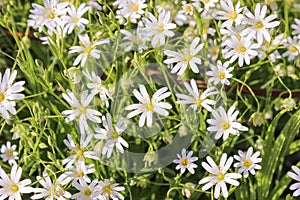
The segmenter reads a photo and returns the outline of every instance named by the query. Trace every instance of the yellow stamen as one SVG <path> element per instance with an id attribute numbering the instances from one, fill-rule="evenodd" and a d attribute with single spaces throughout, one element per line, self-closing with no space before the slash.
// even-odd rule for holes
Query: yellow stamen
<path id="1" fill-rule="evenodd" d="M 64 195 L 64 191 L 60 188 L 57 189 L 59 190 L 55 192 L 54 197 L 56 199 L 63 196 Z M 55 190 L 55 188 L 54 186 L 52 190 Z"/>
<path id="2" fill-rule="evenodd" d="M 94 48 L 95 50 L 95 46 L 90 46 L 86 48 L 85 51 L 86 53 L 90 54 L 90 53 Z"/>
<path id="3" fill-rule="evenodd" d="M 79 110 L 80 113 L 82 114 L 86 114 L 86 108 L 82 105 L 80 105 Z"/>
<path id="4" fill-rule="evenodd" d="M 113 140 L 114 139 L 116 139 L 120 136 L 119 135 L 115 130 L 112 135 Z"/>
<path id="5" fill-rule="evenodd" d="M 226 77 L 226 75 L 224 71 L 219 71 L 217 76 L 220 80 L 224 80 Z"/>
<path id="6" fill-rule="evenodd" d="M 85 190 L 84 193 L 85 196 L 89 196 L 93 193 L 92 192 L 89 188 Z"/>
<path id="7" fill-rule="evenodd" d="M 84 155 L 84 150 L 80 149 L 79 150 L 78 149 L 76 153 L 77 157 L 80 157 Z"/>
<path id="8" fill-rule="evenodd" d="M 260 29 L 264 28 L 264 24 L 260 21 L 258 21 L 255 26 L 255 28 Z"/>
<path id="9" fill-rule="evenodd" d="M 292 44 L 289 48 L 289 51 L 294 54 L 296 54 L 298 51 L 297 47 L 293 45 Z M 0 98 L 0 100 L 1 100 L 1 99 Z"/>
<path id="10" fill-rule="evenodd" d="M 245 168 L 248 169 L 252 166 L 253 163 L 252 162 L 250 158 L 246 158 L 242 163 Z"/>
<path id="11" fill-rule="evenodd" d="M 186 158 L 182 158 L 180 161 L 181 165 L 185 166 L 185 167 L 190 164 L 189 160 L 185 157 Z"/>
<path id="12" fill-rule="evenodd" d="M 187 13 L 193 12 L 192 11 L 192 6 L 188 4 L 184 6 L 186 7 L 184 8 Z"/>
<path id="13" fill-rule="evenodd" d="M 5 153 L 7 157 L 13 157 L 13 150 L 11 149 L 7 149 Z"/>
<path id="14" fill-rule="evenodd" d="M 19 188 L 18 187 L 14 182 L 13 185 L 11 187 L 11 192 L 14 193 L 18 192 Z"/>
<path id="15" fill-rule="evenodd" d="M 230 128 L 230 124 L 229 121 L 223 121 L 222 126 L 223 130 L 226 130 Z"/>
<path id="16" fill-rule="evenodd" d="M 139 4 L 137 3 L 132 3 L 130 6 L 130 11 L 134 12 L 138 12 L 139 10 Z"/>
<path id="17" fill-rule="evenodd" d="M 219 51 L 219 48 L 216 46 L 214 46 L 209 49 L 211 55 L 218 55 Z"/>
<path id="18" fill-rule="evenodd" d="M 235 20 L 237 17 L 237 13 L 234 11 L 228 11 L 227 13 L 227 17 L 231 20 Z"/>
<path id="19" fill-rule="evenodd" d="M 5 98 L 5 97 L 4 93 L 0 93 L 0 102 L 2 102 Z"/>
<path id="20" fill-rule="evenodd" d="M 50 19 L 54 19 L 55 17 L 55 13 L 53 11 L 49 14 L 48 15 L 49 20 Z"/>
<path id="21" fill-rule="evenodd" d="M 202 101 L 199 97 L 196 101 L 197 106 L 199 107 L 203 106 L 201 105 L 202 103 Z"/>
<path id="22" fill-rule="evenodd" d="M 148 111 L 152 111 L 154 107 L 155 106 L 151 103 L 150 103 L 146 105 L 146 110 Z"/>
<path id="23" fill-rule="evenodd" d="M 82 170 L 80 168 L 79 170 L 75 170 L 75 171 L 74 173 L 75 177 L 79 178 L 84 176 L 84 174 Z"/>
<path id="24" fill-rule="evenodd" d="M 236 52 L 239 53 L 245 53 L 247 49 L 244 45 L 240 45 L 236 48 Z"/>
<path id="25" fill-rule="evenodd" d="M 217 176 L 217 179 L 220 181 L 224 180 L 225 176 L 225 174 L 221 173 L 220 172 Z"/>
<path id="26" fill-rule="evenodd" d="M 164 30 L 164 25 L 163 24 L 159 24 L 157 29 L 158 33 L 162 33 Z"/>
<path id="27" fill-rule="evenodd" d="M 192 58 L 192 56 L 188 54 L 187 53 L 184 57 L 183 61 L 185 65 L 186 64 L 189 63 L 189 62 Z"/>
<path id="28" fill-rule="evenodd" d="M 106 197 L 110 197 L 108 196 L 112 195 L 113 191 L 110 186 L 105 186 L 102 190 L 102 195 L 103 193 Z"/>

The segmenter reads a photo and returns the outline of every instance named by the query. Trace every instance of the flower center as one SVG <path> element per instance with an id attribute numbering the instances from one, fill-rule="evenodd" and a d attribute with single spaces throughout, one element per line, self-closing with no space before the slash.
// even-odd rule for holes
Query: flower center
<path id="1" fill-rule="evenodd" d="M 192 11 L 192 6 L 188 4 L 184 6 L 186 7 L 184 8 L 187 13 L 193 12 Z"/>
<path id="2" fill-rule="evenodd" d="M 264 28 L 264 24 L 260 21 L 258 21 L 255 26 L 255 28 L 260 29 Z"/>
<path id="3" fill-rule="evenodd" d="M 53 10 L 51 13 L 49 13 L 47 17 L 50 19 L 54 19 L 55 18 L 55 14 Z"/>
<path id="4" fill-rule="evenodd" d="M 92 192 L 89 188 L 85 190 L 84 193 L 85 196 L 89 196 L 93 193 Z"/>
<path id="5" fill-rule="evenodd" d="M 154 107 L 155 106 L 151 103 L 150 103 L 146 105 L 146 110 L 148 111 L 152 111 Z"/>
<path id="6" fill-rule="evenodd" d="M 223 130 L 228 130 L 230 128 L 230 124 L 229 121 L 225 121 L 227 120 L 223 121 L 222 126 Z"/>
<path id="7" fill-rule="evenodd" d="M 108 197 L 111 195 L 112 195 L 113 191 L 110 186 L 105 186 L 102 190 L 102 194 L 103 194 Z"/>
<path id="8" fill-rule="evenodd" d="M 199 107 L 203 106 L 201 105 L 202 103 L 202 101 L 199 97 L 196 101 L 197 106 Z"/>
<path id="9" fill-rule="evenodd" d="M 239 53 L 245 53 L 247 49 L 244 45 L 240 45 L 236 48 L 236 52 Z"/>
<path id="10" fill-rule="evenodd" d="M 250 158 L 246 158 L 243 162 L 243 166 L 247 169 L 249 169 L 252 165 L 253 164 Z"/>
<path id="11" fill-rule="evenodd" d="M 94 49 L 96 48 L 93 46 L 88 46 L 85 50 L 86 53 L 90 54 L 90 52 Z"/>
<path id="12" fill-rule="evenodd" d="M 11 187 L 11 192 L 14 193 L 18 192 L 19 188 L 18 187 L 14 182 Z"/>
<path id="13" fill-rule="evenodd" d="M 112 135 L 113 140 L 114 139 L 116 139 L 120 136 L 119 135 L 115 130 Z"/>
<path id="14" fill-rule="evenodd" d="M 7 157 L 13 157 L 13 150 L 11 149 L 7 149 L 5 153 Z"/>
<path id="15" fill-rule="evenodd" d="M 202 0 L 203 3 L 206 4 L 210 2 L 210 0 Z"/>
<path id="16" fill-rule="evenodd" d="M 210 48 L 210 53 L 213 55 L 218 55 L 219 51 L 219 48 L 216 46 Z"/>
<path id="17" fill-rule="evenodd" d="M 78 23 L 79 19 L 78 17 L 75 17 L 73 20 L 74 23 Z"/>
<path id="18" fill-rule="evenodd" d="M 188 54 L 186 54 L 183 59 L 184 64 L 187 64 L 192 58 L 192 56 Z"/>
<path id="19" fill-rule="evenodd" d="M 80 168 L 79 170 L 75 170 L 75 171 L 74 173 L 75 177 L 79 178 L 84 176 L 84 174 L 82 170 Z"/>
<path id="20" fill-rule="evenodd" d="M 237 18 L 237 14 L 234 10 L 232 11 L 228 11 L 227 16 L 230 20 L 235 20 Z"/>
<path id="21" fill-rule="evenodd" d="M 220 80 L 224 80 L 226 77 L 225 72 L 223 71 L 219 71 L 217 76 Z"/>
<path id="22" fill-rule="evenodd" d="M 130 6 L 130 11 L 134 12 L 138 12 L 139 10 L 139 4 L 137 3 L 132 3 Z"/>
<path id="23" fill-rule="evenodd" d="M 58 198 L 63 196 L 64 195 L 64 191 L 60 188 L 58 188 L 54 195 L 54 198 Z M 54 188 L 53 188 L 54 190 L 56 189 Z"/>
<path id="24" fill-rule="evenodd" d="M 164 25 L 163 24 L 159 24 L 157 29 L 158 33 L 163 33 L 164 31 Z"/>
<path id="25" fill-rule="evenodd" d="M 4 93 L 0 93 L 0 102 L 4 101 L 5 97 Z"/>
<path id="26" fill-rule="evenodd" d="M 289 51 L 294 54 L 298 53 L 298 50 L 296 46 L 292 45 L 289 47 Z M 0 98 L 0 100 L 1 100 L 1 99 Z"/>
<path id="27" fill-rule="evenodd" d="M 80 105 L 79 108 L 79 112 L 82 114 L 86 114 L 86 108 L 82 105 Z"/>
<path id="28" fill-rule="evenodd" d="M 225 177 L 225 174 L 221 173 L 220 172 L 217 176 L 217 178 L 219 181 L 223 181 Z"/>
<path id="29" fill-rule="evenodd" d="M 78 149 L 76 153 L 77 157 L 82 157 L 84 154 L 84 150 L 80 149 L 79 150 Z"/>
<path id="30" fill-rule="evenodd" d="M 181 161 L 181 165 L 183 165 L 185 167 L 190 164 L 189 160 L 185 157 L 186 158 L 182 158 Z"/>

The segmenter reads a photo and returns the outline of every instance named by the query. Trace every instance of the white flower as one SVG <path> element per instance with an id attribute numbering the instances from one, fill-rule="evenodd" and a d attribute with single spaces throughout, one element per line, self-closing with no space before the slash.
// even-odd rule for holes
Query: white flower
<path id="1" fill-rule="evenodd" d="M 70 169 L 75 162 L 85 161 L 86 158 L 89 158 L 94 160 L 98 160 L 100 159 L 96 156 L 97 154 L 97 152 L 93 151 L 88 151 L 87 147 L 93 136 L 92 134 L 89 135 L 85 137 L 83 136 L 81 136 L 79 145 L 76 145 L 70 134 L 67 135 L 68 139 L 69 140 L 64 139 L 64 143 L 71 151 L 70 156 L 66 158 L 62 161 L 62 164 L 65 165 L 65 169 Z"/>
<path id="2" fill-rule="evenodd" d="M 262 162 L 262 158 L 259 158 L 260 154 L 260 152 L 255 152 L 253 155 L 253 149 L 251 146 L 247 151 L 246 155 L 243 151 L 239 150 L 238 152 L 239 156 L 238 155 L 234 155 L 234 158 L 239 162 L 234 164 L 234 167 L 239 167 L 238 173 L 243 174 L 244 177 L 247 178 L 249 174 L 249 172 L 253 175 L 255 175 L 255 170 L 257 170 L 261 169 L 261 167 L 258 163 Z"/>
<path id="3" fill-rule="evenodd" d="M 42 30 L 43 26 L 45 26 L 49 29 L 52 30 L 56 29 L 56 26 L 59 25 L 61 26 L 63 22 L 61 21 L 60 17 L 66 14 L 68 8 L 67 7 L 69 3 L 68 2 L 64 2 L 60 3 L 59 2 L 58 0 L 44 0 L 44 3 L 45 7 L 42 6 L 38 4 L 33 3 L 32 5 L 33 9 L 30 10 L 29 20 L 27 21 L 28 25 L 34 28 L 38 28 L 40 33 Z"/>
<path id="4" fill-rule="evenodd" d="M 226 184 L 227 183 L 236 186 L 240 185 L 238 181 L 233 179 L 238 179 L 242 177 L 240 174 L 236 173 L 227 173 L 227 172 L 232 164 L 234 158 L 230 157 L 229 157 L 227 161 L 227 154 L 223 152 L 219 165 L 216 165 L 216 164 L 213 159 L 209 156 L 205 157 L 208 163 L 204 162 L 201 163 L 203 168 L 208 172 L 211 174 L 209 176 L 204 178 L 199 181 L 199 184 L 202 184 L 207 183 L 201 189 L 205 191 L 215 185 L 214 194 L 215 199 L 218 199 L 221 191 L 223 195 L 226 199 L 228 196 L 228 190 Z"/>
<path id="5" fill-rule="evenodd" d="M 43 177 L 37 176 L 36 178 L 43 187 L 44 188 L 34 188 L 33 191 L 34 193 L 38 193 L 32 196 L 31 195 L 31 199 L 42 199 L 42 198 L 46 200 L 62 200 L 69 199 L 71 196 L 71 194 L 63 189 L 59 184 L 53 184 L 51 179 L 49 175 L 44 170 L 43 175 Z M 60 177 L 57 181 L 57 183 L 60 183 Z"/>
<path id="6" fill-rule="evenodd" d="M 18 94 L 24 90 L 23 86 L 25 83 L 25 81 L 19 81 L 15 83 L 13 83 L 17 75 L 17 71 L 15 69 L 10 75 L 10 70 L 11 69 L 7 68 L 4 73 L 3 78 L 1 72 L 0 75 L 0 112 L 2 115 L 4 119 L 9 120 L 10 118 L 8 111 L 9 112 L 14 115 L 16 115 L 16 110 L 15 108 L 16 104 L 14 100 L 19 100 L 24 98 L 24 94 Z"/>
<path id="7" fill-rule="evenodd" d="M 219 0 L 192 0 L 199 5 L 200 3 L 200 2 L 204 4 L 204 9 L 207 11 L 209 11 L 211 7 L 212 8 L 215 7 L 215 3 L 219 2 L 217 1 Z"/>
<path id="8" fill-rule="evenodd" d="M 86 181 L 84 182 L 90 183 L 91 181 L 89 177 L 88 178 L 88 174 L 95 173 L 94 164 L 85 165 L 84 160 L 83 162 L 82 160 L 75 163 L 74 166 L 70 167 L 67 171 L 60 175 L 61 182 L 60 180 L 60 182 L 63 186 L 71 181 L 74 183 L 78 181 L 79 180 Z"/>
<path id="9" fill-rule="evenodd" d="M 299 55 L 300 49 L 300 43 L 298 38 L 296 37 L 293 38 L 289 37 L 287 38 L 285 38 L 287 39 L 283 41 L 283 45 L 287 47 L 287 51 L 282 54 L 283 57 L 288 57 L 288 61 L 292 61 L 293 60 Z"/>
<path id="10" fill-rule="evenodd" d="M 173 160 L 174 163 L 179 164 L 176 166 L 176 170 L 179 170 L 179 168 L 182 175 L 184 173 L 186 169 L 192 174 L 194 174 L 195 173 L 194 168 L 196 168 L 198 167 L 194 162 L 198 160 L 198 157 L 192 157 L 193 151 L 190 151 L 186 156 L 186 152 L 187 153 L 185 148 L 183 148 L 181 152 L 181 155 L 177 154 L 178 159 Z"/>
<path id="11" fill-rule="evenodd" d="M 230 58 L 230 62 L 232 63 L 237 59 L 238 59 L 238 63 L 240 67 L 243 66 L 244 60 L 247 65 L 251 64 L 250 63 L 250 59 L 258 55 L 258 52 L 252 49 L 256 49 L 260 47 L 260 45 L 256 44 L 252 44 L 250 40 L 242 37 L 239 41 L 236 36 L 232 36 L 226 43 L 227 45 L 231 50 L 227 51 L 229 52 L 224 53 L 224 58 Z"/>
<path id="12" fill-rule="evenodd" d="M 87 94 L 90 93 L 86 90 L 82 93 L 80 101 L 80 103 L 77 99 L 73 93 L 69 90 L 66 90 L 67 94 L 62 94 L 63 98 L 74 108 L 71 110 L 66 110 L 62 112 L 62 115 L 67 115 L 65 122 L 69 122 L 74 120 L 79 117 L 79 124 L 80 132 L 81 134 L 90 133 L 89 124 L 88 126 L 87 119 L 88 119 L 93 122 L 97 123 L 101 123 L 101 118 L 97 117 L 102 115 L 99 111 L 92 109 L 87 108 L 91 102 L 94 96 L 94 94 Z"/>
<path id="13" fill-rule="evenodd" d="M 208 77 L 209 75 L 210 77 L 208 80 L 209 84 L 211 82 L 213 82 L 214 85 L 217 85 L 220 81 L 222 84 L 229 85 L 230 85 L 230 83 L 228 79 L 232 77 L 233 75 L 230 73 L 232 72 L 234 68 L 232 67 L 228 67 L 230 63 L 229 62 L 225 62 L 223 65 L 222 63 L 219 59 L 216 66 L 211 64 L 210 67 L 211 71 L 209 71 L 206 73 Z"/>
<path id="14" fill-rule="evenodd" d="M 232 0 L 221 0 L 220 2 L 222 7 L 224 11 L 217 11 L 216 14 L 217 14 L 216 19 L 221 20 L 227 20 L 221 24 L 221 28 L 226 27 L 233 25 L 233 22 L 235 22 L 235 26 L 236 25 L 240 24 L 243 18 L 243 15 L 239 13 L 241 13 L 243 9 L 244 8 L 240 8 L 240 4 L 239 0 L 234 8 L 234 6 Z"/>
<path id="15" fill-rule="evenodd" d="M 300 195 L 300 169 L 296 166 L 292 166 L 292 170 L 295 172 L 290 172 L 289 170 L 288 174 L 287 172 L 288 176 L 297 181 L 297 183 L 295 183 L 290 186 L 290 190 L 295 190 L 293 194 L 293 196 L 297 197 L 298 196 Z"/>
<path id="16" fill-rule="evenodd" d="M 141 116 L 139 120 L 139 125 L 140 127 L 144 126 L 146 119 L 147 121 L 147 127 L 151 127 L 152 126 L 153 114 L 155 112 L 163 116 L 167 116 L 169 115 L 168 111 L 165 110 L 167 109 L 171 109 L 172 107 L 169 103 L 161 102 L 160 101 L 170 96 L 172 94 L 169 92 L 167 92 L 168 88 L 166 87 L 161 88 L 153 94 L 152 98 L 150 99 L 149 95 L 144 85 L 140 85 L 139 87 L 140 91 L 139 92 L 136 88 L 133 92 L 134 96 L 138 99 L 140 103 L 136 104 L 133 104 L 126 107 L 125 110 L 134 110 L 127 115 L 127 118 L 131 118 L 139 114 L 141 114 Z"/>
<path id="17" fill-rule="evenodd" d="M 103 115 L 103 125 L 106 129 L 101 128 L 97 128 L 96 127 L 95 132 L 99 134 L 94 134 L 95 139 L 108 139 L 105 144 L 102 150 L 102 155 L 107 155 L 107 158 L 110 158 L 114 147 L 115 146 L 120 153 L 124 153 L 124 151 L 123 146 L 127 148 L 128 148 L 128 143 L 119 135 L 126 130 L 126 125 L 123 119 L 120 119 L 115 126 L 116 127 L 113 127 L 110 113 L 106 113 L 106 119 Z"/>
<path id="18" fill-rule="evenodd" d="M 140 18 L 143 13 L 144 15 L 144 10 L 147 6 L 147 4 L 145 4 L 145 0 L 129 0 L 121 4 L 121 8 L 123 9 L 117 11 L 117 14 L 122 16 L 126 18 L 129 18 L 132 23 L 137 23 L 137 19 L 139 19 Z"/>
<path id="19" fill-rule="evenodd" d="M 10 165 L 17 164 L 16 161 L 17 159 L 18 161 L 18 152 L 15 151 L 17 146 L 14 144 L 15 145 L 11 145 L 10 141 L 7 141 L 6 146 L 4 143 L 1 147 L 1 152 L 2 154 L 0 155 L 4 162 L 8 161 L 8 162 Z"/>
<path id="20" fill-rule="evenodd" d="M 102 83 L 102 81 L 100 77 L 96 75 L 94 71 L 93 70 L 91 74 L 87 71 L 82 73 L 93 83 L 87 83 L 87 86 L 90 90 L 91 88 L 91 93 L 95 95 L 98 94 L 99 94 L 100 99 L 103 101 L 101 103 L 102 107 L 105 103 L 106 107 L 109 107 L 109 103 L 108 101 L 109 99 L 113 100 L 113 99 L 108 90 Z"/>
<path id="21" fill-rule="evenodd" d="M 212 87 L 207 89 L 203 92 L 200 94 L 195 80 L 193 79 L 192 78 L 189 85 L 187 82 L 184 82 L 184 85 L 187 90 L 188 90 L 189 94 L 190 95 L 182 94 L 174 94 L 181 100 L 177 101 L 176 102 L 176 103 L 181 104 L 191 104 L 191 106 L 195 111 L 199 106 L 199 108 L 203 107 L 207 110 L 210 111 L 213 109 L 210 107 L 216 104 L 216 101 L 208 99 L 209 96 L 219 93 Z"/>
<path id="22" fill-rule="evenodd" d="M 100 57 L 100 50 L 96 49 L 97 45 L 99 45 L 109 43 L 109 39 L 104 39 L 93 42 L 91 42 L 88 35 L 87 34 L 81 35 L 79 34 L 78 36 L 81 43 L 81 46 L 75 46 L 71 47 L 69 52 L 70 54 L 75 53 L 79 53 L 79 55 L 78 55 L 73 63 L 74 66 L 77 66 L 81 61 L 81 67 L 85 66 L 86 61 L 89 56 L 91 56 L 96 59 L 99 59 Z"/>
<path id="23" fill-rule="evenodd" d="M 144 38 L 141 31 L 141 23 L 138 23 L 138 25 L 136 30 L 133 34 L 133 31 L 130 32 L 126 30 L 123 29 L 119 31 L 126 36 L 123 39 L 122 37 L 122 41 L 125 40 L 124 42 L 119 45 L 123 47 L 127 47 L 125 49 L 126 52 L 133 50 L 138 50 L 140 53 L 148 49 L 148 46 L 146 44 L 147 39 Z"/>
<path id="24" fill-rule="evenodd" d="M 199 73 L 199 69 L 197 65 L 202 63 L 200 58 L 197 55 L 202 48 L 203 48 L 203 44 L 199 44 L 201 38 L 197 37 L 192 41 L 192 42 L 189 48 L 185 48 L 180 51 L 182 52 L 178 52 L 167 50 L 163 51 L 165 52 L 163 53 L 172 58 L 165 59 L 164 63 L 169 64 L 177 63 L 172 69 L 171 73 L 177 73 L 177 75 L 183 75 L 183 74 L 188 66 L 191 68 L 194 73 Z"/>
<path id="25" fill-rule="evenodd" d="M 252 14 L 246 7 L 245 12 L 245 13 L 248 18 L 245 18 L 243 21 L 249 25 L 251 25 L 241 32 L 242 37 L 243 36 L 247 36 L 247 39 L 250 40 L 253 38 L 256 38 L 259 44 L 263 44 L 263 38 L 268 42 L 272 41 L 271 40 L 270 34 L 268 29 L 273 28 L 279 25 L 281 23 L 278 21 L 272 21 L 276 18 L 276 14 L 271 15 L 267 17 L 265 17 L 267 9 L 267 6 L 265 5 L 261 7 L 260 3 L 257 3 L 255 9 L 255 15 Z"/>
<path id="26" fill-rule="evenodd" d="M 120 191 L 124 191 L 126 189 L 122 186 L 118 186 L 120 185 L 117 183 L 112 183 L 115 181 L 111 178 L 110 180 L 106 179 L 103 180 L 105 181 L 99 181 L 100 192 L 100 196 L 97 197 L 101 200 L 109 200 L 110 198 L 114 200 L 123 200 L 124 198 L 124 197 L 120 192 Z"/>
<path id="27" fill-rule="evenodd" d="M 32 189 L 34 188 L 27 186 L 32 183 L 30 179 L 26 179 L 21 181 L 20 180 L 22 173 L 22 168 L 17 166 L 18 165 L 14 165 L 11 169 L 10 177 L 6 174 L 4 170 L 0 167 L 0 187 L 1 185 L 0 194 L 0 199 L 4 199 L 8 197 L 9 197 L 9 200 L 21 200 L 21 194 L 26 193 L 30 193 L 34 190 Z"/>
<path id="28" fill-rule="evenodd" d="M 99 192 L 99 188 L 97 184 L 98 182 L 98 180 L 94 179 L 89 185 L 84 181 L 80 179 L 79 182 L 75 182 L 72 184 L 79 192 L 72 195 L 71 198 L 71 199 L 90 200 L 98 199 Z"/>
<path id="29" fill-rule="evenodd" d="M 187 15 L 193 15 L 194 11 L 194 7 L 193 4 L 187 3 L 185 2 L 187 1 L 182 1 L 182 10 L 181 10 L 177 13 Z"/>
<path id="30" fill-rule="evenodd" d="M 298 36 L 299 38 L 300 34 L 299 36 L 300 32 L 300 20 L 296 18 L 294 20 L 295 22 L 296 23 L 291 25 L 292 29 L 295 29 L 292 31 L 292 35 Z"/>
<path id="31" fill-rule="evenodd" d="M 214 119 L 208 119 L 207 121 L 210 126 L 206 130 L 216 132 L 215 138 L 218 139 L 222 137 L 223 135 L 223 140 L 226 140 L 229 136 L 229 134 L 238 135 L 239 135 L 239 131 L 247 131 L 248 129 L 247 127 L 243 126 L 238 122 L 236 120 L 237 114 L 238 116 L 239 111 L 235 111 L 235 107 L 231 106 L 227 112 L 227 114 L 225 110 L 221 105 L 218 110 L 220 112 L 217 112 L 214 110 L 211 111 L 212 115 L 213 115 Z"/>
<path id="32" fill-rule="evenodd" d="M 90 22 L 86 19 L 81 17 L 91 8 L 85 5 L 87 4 L 83 3 L 78 7 L 77 11 L 74 5 L 72 3 L 68 9 L 68 14 L 71 16 L 63 16 L 62 18 L 65 22 L 66 24 L 65 29 L 66 29 L 68 34 L 71 34 L 74 29 L 79 28 L 81 31 L 84 30 L 84 25 L 88 24 Z"/>
<path id="33" fill-rule="evenodd" d="M 163 9 L 159 12 L 158 19 L 154 18 L 156 17 L 151 13 L 147 12 L 146 14 L 149 19 L 143 18 L 142 19 L 146 27 L 146 28 L 143 29 L 143 34 L 147 37 L 149 37 L 154 36 L 151 43 L 152 47 L 155 47 L 158 43 L 161 45 L 165 44 L 165 36 L 172 37 L 176 34 L 175 33 L 171 31 L 170 30 L 170 29 L 174 29 L 176 28 L 176 24 L 170 23 L 170 13 L 168 10 L 167 12 Z"/>

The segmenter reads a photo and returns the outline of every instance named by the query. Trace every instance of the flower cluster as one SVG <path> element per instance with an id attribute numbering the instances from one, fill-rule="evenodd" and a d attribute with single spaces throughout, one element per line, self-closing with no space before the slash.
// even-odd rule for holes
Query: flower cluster
<path id="1" fill-rule="evenodd" d="M 294 18 L 298 5 L 292 1 L 270 1 L 252 2 L 236 0 L 176 0 L 172 1 L 120 0 L 108 1 L 84 0 L 43 0 L 43 4 L 24 2 L 17 6 L 10 6 L 11 2 L 1 1 L 0 26 L 1 32 L 0 41 L 8 45 L 0 50 L 0 61 L 7 64 L 13 62 L 12 67 L 0 72 L 0 113 L 2 117 L 0 132 L 1 141 L 0 200 L 41 199 L 53 200 L 76 199 L 107 200 L 142 199 L 140 188 L 154 193 L 144 195 L 143 199 L 191 199 L 228 198 L 232 193 L 237 198 L 251 198 L 254 192 L 258 199 L 268 198 L 273 199 L 280 198 L 287 193 L 286 188 L 291 190 L 294 197 L 300 196 L 300 174 L 299 163 L 295 164 L 282 180 L 278 180 L 286 169 L 283 161 L 293 154 L 298 158 L 300 149 L 298 136 L 300 124 L 298 104 L 299 90 L 297 83 L 300 77 L 300 19 Z M 27 29 L 22 17 L 21 7 L 28 13 Z M 242 193 L 247 183 L 251 184 L 249 191 Z M 297 182 L 289 185 L 289 177 Z M 281 186 L 280 191 L 273 191 Z"/>

